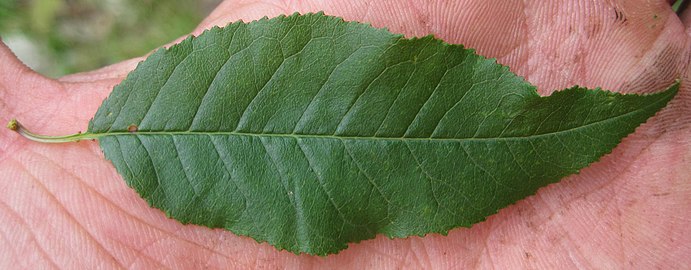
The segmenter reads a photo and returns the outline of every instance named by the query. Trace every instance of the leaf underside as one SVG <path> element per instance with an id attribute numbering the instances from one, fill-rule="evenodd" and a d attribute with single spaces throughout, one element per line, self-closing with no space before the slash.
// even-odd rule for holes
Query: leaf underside
<path id="1" fill-rule="evenodd" d="M 153 206 L 182 222 L 227 229 L 296 253 L 329 254 L 346 248 L 348 243 L 372 238 L 377 234 L 396 237 L 442 233 L 459 226 L 471 226 L 542 187 L 578 171 L 610 151 L 626 136 L 674 97 L 678 84 L 661 93 L 642 96 L 573 87 L 541 98 L 533 87 L 500 65 L 458 45 L 450 45 L 431 37 L 409 39 L 370 26 L 320 14 L 293 15 L 213 28 L 166 50 L 157 50 L 129 74 L 102 105 L 89 125 L 89 133 L 98 134 L 103 151 L 129 185 Z"/>

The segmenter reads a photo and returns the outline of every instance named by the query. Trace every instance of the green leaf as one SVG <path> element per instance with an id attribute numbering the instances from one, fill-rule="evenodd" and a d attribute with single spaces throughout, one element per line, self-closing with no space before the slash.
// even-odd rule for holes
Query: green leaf
<path id="1" fill-rule="evenodd" d="M 214 28 L 150 56 L 117 87 L 99 109 L 87 130 L 92 138 L 98 138 L 103 151 L 131 187 L 155 207 L 182 222 L 227 229 L 296 253 L 325 254 L 338 252 L 350 244 L 382 234 L 394 238 L 439 233 L 461 226 L 469 227 L 502 208 L 535 193 L 537 189 L 580 170 L 612 150 L 620 140 L 658 111 L 676 94 L 678 83 L 663 93 L 640 96 L 573 87 L 542 98 L 536 92 L 536 88 L 498 64 L 458 45 L 451 45 L 430 37 L 409 39 L 370 26 L 320 14 L 309 14 L 233 23 L 224 28 Z"/>

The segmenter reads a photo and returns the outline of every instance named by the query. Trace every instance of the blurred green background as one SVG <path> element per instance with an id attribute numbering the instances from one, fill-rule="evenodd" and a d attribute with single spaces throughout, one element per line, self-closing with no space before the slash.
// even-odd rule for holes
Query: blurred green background
<path id="1" fill-rule="evenodd" d="M 77 72 L 91 70 L 137 56 L 141 56 L 154 49 L 192 31 L 213 9 L 221 0 L 53 0 L 0 0 L 0 37 L 28 66 L 49 77 L 56 77 Z"/>

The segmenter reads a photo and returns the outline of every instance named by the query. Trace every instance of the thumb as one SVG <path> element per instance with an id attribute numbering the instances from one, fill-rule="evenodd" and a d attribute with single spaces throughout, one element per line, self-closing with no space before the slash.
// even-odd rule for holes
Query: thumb
<path id="1" fill-rule="evenodd" d="M 25 117 L 29 117 L 33 112 L 36 107 L 43 106 L 55 97 L 61 89 L 60 83 L 52 79 L 43 76 L 35 72 L 21 62 L 11 50 L 0 40 L 0 67 L 0 121 L 8 122 L 10 118 Z"/>
<path id="2" fill-rule="evenodd" d="M 31 90 L 37 89 L 41 86 L 51 86 L 43 89 L 48 90 L 52 89 L 58 84 L 53 80 L 45 77 L 33 71 L 18 59 L 17 57 L 1 39 L 0 41 L 0 61 L 3 63 L 0 66 L 0 105 L 0 109 L 3 115 L 11 110 L 14 111 L 25 101 L 29 99 L 28 96 L 33 93 L 26 93 Z M 20 92 L 24 95 L 19 95 Z"/>
<path id="3" fill-rule="evenodd" d="M 82 91 L 85 85 L 80 83 L 70 83 L 48 78 L 32 70 L 24 64 L 17 57 L 4 43 L 0 41 L 0 86 L 0 124 L 8 123 L 12 119 L 17 119 L 34 132 L 45 134 L 59 134 L 78 131 L 86 125 L 85 118 L 88 122 L 89 114 L 93 115 L 94 110 L 90 106 L 98 106 L 103 97 L 98 87 L 90 89 L 98 91 Z M 3 127 L 0 131 L 0 149 L 17 139 L 18 135 Z M 95 105 L 91 105 L 92 101 L 97 101 Z"/>
<path id="4" fill-rule="evenodd" d="M 0 65 L 0 75 L 4 75 L 0 77 L 0 86 L 5 85 L 8 81 L 8 75 L 14 73 L 25 73 L 31 70 L 19 60 L 16 56 L 4 43 L 0 38 L 0 59 L 2 59 L 3 65 Z M 0 88 L 4 92 L 5 88 Z"/>

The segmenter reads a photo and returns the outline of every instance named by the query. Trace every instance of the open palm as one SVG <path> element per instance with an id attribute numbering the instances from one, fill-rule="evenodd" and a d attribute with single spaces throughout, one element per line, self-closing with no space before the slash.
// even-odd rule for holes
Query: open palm
<path id="1" fill-rule="evenodd" d="M 678 78 L 683 79 L 681 91 L 666 108 L 630 136 L 609 155 L 576 175 L 549 186 L 471 228 L 453 229 L 448 236 L 432 235 L 391 240 L 382 237 L 350 245 L 349 249 L 328 257 L 298 256 L 226 231 L 187 225 L 166 218 L 161 211 L 150 208 L 122 179 L 102 154 L 96 142 L 50 145 L 31 142 L 4 128 L 0 136 L 0 268 L 87 268 L 273 268 L 278 267 L 305 268 L 322 266 L 352 268 L 557 268 L 691 268 L 691 235 L 691 89 L 691 33 L 663 0 L 543 1 L 289 1 L 228 1 L 221 4 L 193 33 L 241 19 L 248 20 L 288 13 L 324 10 L 327 14 L 372 24 L 414 37 L 432 34 L 451 43 L 461 43 L 497 60 L 539 87 L 542 95 L 577 84 L 638 93 L 661 90 Z M 42 134 L 67 134 L 83 130 L 100 103 L 142 58 L 126 61 L 94 72 L 72 75 L 56 80 L 47 79 L 25 68 L 4 45 L 0 45 L 0 121 L 18 118 L 31 129 Z"/>

